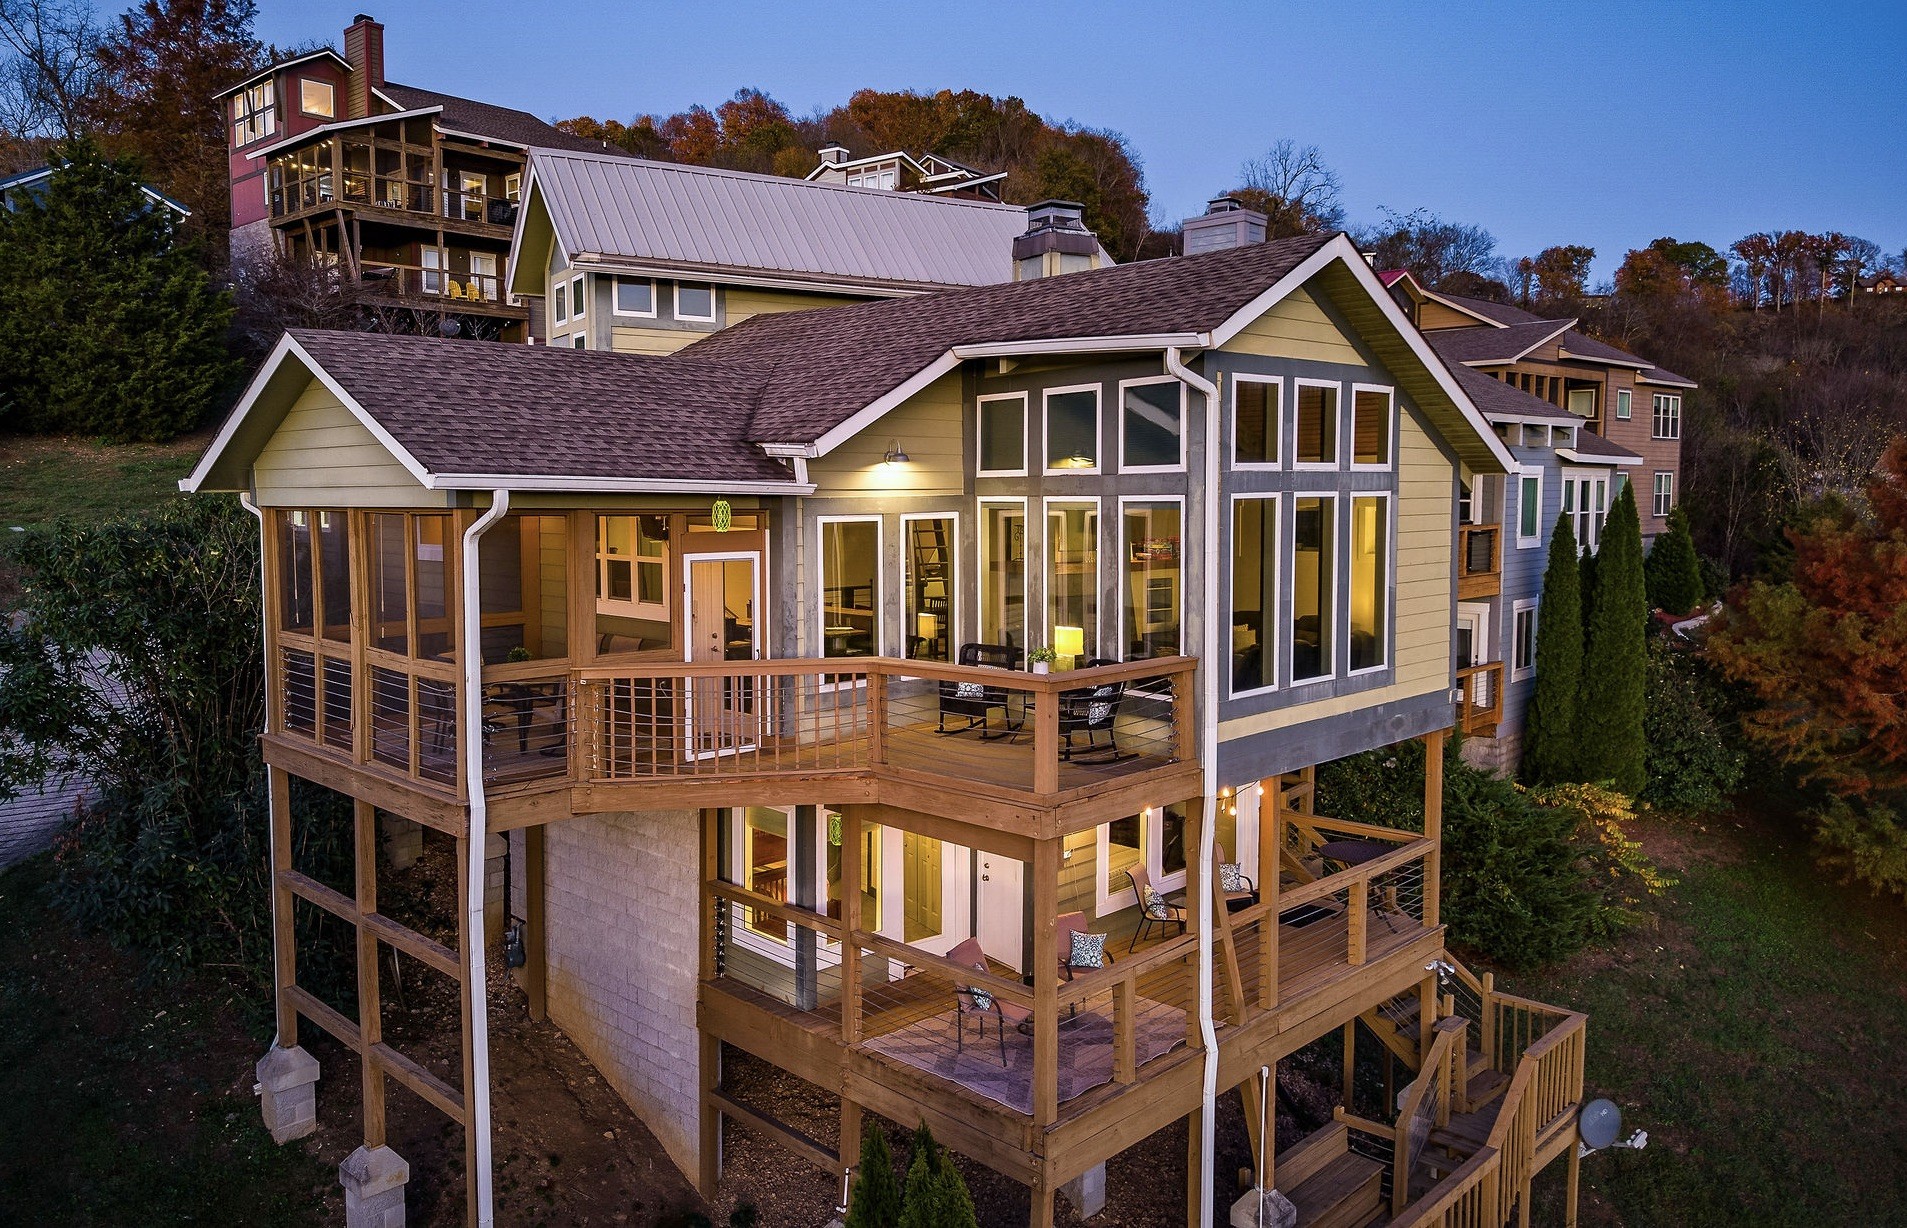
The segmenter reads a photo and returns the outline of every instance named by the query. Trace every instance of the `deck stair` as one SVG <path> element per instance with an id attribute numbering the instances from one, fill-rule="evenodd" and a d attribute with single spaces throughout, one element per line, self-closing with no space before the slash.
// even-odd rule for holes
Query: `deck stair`
<path id="1" fill-rule="evenodd" d="M 1359 1019 L 1397 1060 L 1413 1073 L 1419 1069 L 1421 1058 L 1419 1036 L 1420 1005 L 1418 995 L 1413 991 L 1395 997 L 1363 1013 Z M 1467 1102 L 1474 1107 L 1489 1103 L 1507 1087 L 1510 1078 L 1495 1068 L 1492 1059 L 1474 1044 L 1465 1051 L 1462 1072 Z"/>
<path id="2" fill-rule="evenodd" d="M 1348 1130 L 1342 1123 L 1334 1122 L 1278 1156 L 1275 1169 L 1277 1183 L 1297 1211 L 1298 1228 L 1364 1228 L 1379 1217 L 1384 1209 L 1381 1189 L 1384 1167 L 1380 1162 L 1348 1150 Z"/>

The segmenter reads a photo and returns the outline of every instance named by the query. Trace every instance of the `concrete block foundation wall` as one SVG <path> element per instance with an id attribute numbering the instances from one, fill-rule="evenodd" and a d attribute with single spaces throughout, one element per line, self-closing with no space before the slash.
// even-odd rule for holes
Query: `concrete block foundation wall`
<path id="1" fill-rule="evenodd" d="M 1460 753 L 1463 761 L 1474 767 L 1506 777 L 1514 778 L 1520 766 L 1523 732 L 1522 727 L 1512 728 L 1499 725 L 1496 737 L 1486 738 L 1469 737 L 1463 741 Z"/>
<path id="2" fill-rule="evenodd" d="M 677 810 L 576 818 L 548 825 L 546 839 L 547 999 L 550 1019 L 571 1038 L 658 1137 L 671 1158 L 691 1179 L 697 1174 L 700 1100 L 697 1013 L 700 823 L 696 810 Z"/>

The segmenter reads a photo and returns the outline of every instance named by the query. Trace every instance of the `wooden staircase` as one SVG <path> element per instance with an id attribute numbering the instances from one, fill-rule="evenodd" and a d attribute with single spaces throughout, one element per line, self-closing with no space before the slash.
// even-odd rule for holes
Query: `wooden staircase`
<path id="1" fill-rule="evenodd" d="M 1279 1155 L 1274 1166 L 1278 1185 L 1297 1210 L 1299 1228 L 1364 1228 L 1378 1219 L 1385 1209 L 1382 1193 L 1383 1163 L 1348 1150 L 1349 1131 L 1343 1123 L 1336 1121 Z"/>

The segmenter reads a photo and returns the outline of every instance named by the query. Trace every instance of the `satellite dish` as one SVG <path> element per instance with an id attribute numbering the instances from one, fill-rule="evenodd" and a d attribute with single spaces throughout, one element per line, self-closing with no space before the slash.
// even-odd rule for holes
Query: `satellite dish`
<path id="1" fill-rule="evenodd" d="M 445 318 L 439 322 L 438 329 L 441 335 L 447 338 L 453 338 L 459 336 L 463 330 L 462 325 L 458 320 L 451 318 Z"/>
<path id="2" fill-rule="evenodd" d="M 1593 1151 L 1611 1146 L 1616 1141 L 1621 1129 L 1621 1112 L 1618 1106 L 1608 1099 L 1597 1099 L 1583 1106 L 1579 1115 L 1579 1131 L 1584 1144 Z"/>

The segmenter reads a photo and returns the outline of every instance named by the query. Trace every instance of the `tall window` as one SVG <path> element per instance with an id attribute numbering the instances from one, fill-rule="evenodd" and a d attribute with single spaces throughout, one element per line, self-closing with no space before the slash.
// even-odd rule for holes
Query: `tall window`
<path id="1" fill-rule="evenodd" d="M 1534 674 L 1534 659 L 1536 635 L 1537 602 L 1532 599 L 1515 602 L 1513 619 L 1512 678 L 1518 682 Z"/>
<path id="2" fill-rule="evenodd" d="M 953 641 L 954 547 L 957 523 L 953 516 L 903 517 L 905 546 L 904 585 L 904 631 L 909 659 L 952 662 L 951 645 Z"/>
<path id="3" fill-rule="evenodd" d="M 1025 508 L 1021 503 L 981 504 L 981 607 L 980 632 L 983 643 L 1026 648 L 1025 571 Z"/>
<path id="4" fill-rule="evenodd" d="M 1353 464 L 1361 466 L 1385 466 L 1391 462 L 1392 393 L 1387 389 L 1356 388 L 1353 397 Z"/>
<path id="5" fill-rule="evenodd" d="M 880 523 L 879 519 L 827 520 L 820 521 L 822 574 L 821 613 L 824 657 L 870 657 L 879 653 L 880 547 Z"/>
<path id="6" fill-rule="evenodd" d="M 1682 396 L 1670 394 L 1654 394 L 1652 400 L 1652 438 L 1670 440 L 1679 439 Z"/>
<path id="7" fill-rule="evenodd" d="M 1299 381 L 1296 393 L 1296 431 L 1294 445 L 1294 460 L 1299 466 L 1336 467 L 1338 455 L 1337 435 L 1339 391 L 1337 385 L 1320 385 Z"/>
<path id="8" fill-rule="evenodd" d="M 1095 473 L 1099 468 L 1099 387 L 1095 386 L 1050 390 L 1044 394 L 1045 469 L 1050 472 Z"/>
<path id="9" fill-rule="evenodd" d="M 1232 386 L 1233 406 L 1233 462 L 1235 466 L 1274 466 L 1278 463 L 1281 428 L 1281 399 L 1282 381 L 1241 375 L 1234 377 Z"/>
<path id="10" fill-rule="evenodd" d="M 1027 395 L 1023 392 L 998 396 L 980 397 L 977 403 L 978 435 L 978 473 L 982 476 L 1017 476 L 1025 473 Z"/>
<path id="11" fill-rule="evenodd" d="M 1335 499 L 1323 496 L 1300 496 L 1295 500 L 1293 520 L 1293 584 L 1290 633 L 1293 680 L 1299 682 L 1331 676 L 1334 671 L 1334 642 L 1336 575 Z"/>
<path id="12" fill-rule="evenodd" d="M 272 82 L 266 81 L 243 90 L 234 97 L 233 146 L 242 146 L 269 136 L 275 132 L 275 92 Z"/>
<path id="13" fill-rule="evenodd" d="M 279 666 L 283 672 L 283 728 L 342 749 L 352 745 L 352 668 L 348 646 L 351 639 L 351 571 L 346 512 L 293 510 L 277 513 L 277 560 L 280 618 L 281 644 Z"/>
<path id="14" fill-rule="evenodd" d="M 1352 672 L 1378 668 L 1386 664 L 1388 631 L 1390 535 L 1387 497 L 1359 496 L 1351 499 L 1349 622 L 1349 665 Z"/>
<path id="15" fill-rule="evenodd" d="M 1181 540 L 1182 508 L 1178 501 L 1128 501 L 1121 505 L 1122 628 L 1125 636 L 1124 653 L 1130 659 L 1178 655 L 1182 651 Z"/>
<path id="16" fill-rule="evenodd" d="M 553 324 L 560 325 L 567 323 L 569 298 L 568 283 L 559 280 L 553 284 L 552 292 L 550 297 Z"/>
<path id="17" fill-rule="evenodd" d="M 597 595 L 599 612 L 637 618 L 665 621 L 670 617 L 667 582 L 669 534 L 667 517 L 650 515 L 611 515 L 598 517 L 597 552 Z"/>
<path id="18" fill-rule="evenodd" d="M 1099 588 L 1099 512 L 1097 500 L 1050 502 L 1046 506 L 1047 606 L 1047 643 L 1073 666 L 1101 656 L 1098 626 Z"/>
<path id="19" fill-rule="evenodd" d="M 1511 488 L 1516 498 L 1514 521 L 1517 527 L 1518 548 L 1527 548 L 1542 544 L 1541 514 L 1541 471 L 1526 471 L 1518 474 Z"/>
<path id="20" fill-rule="evenodd" d="M 1562 478 L 1562 514 L 1572 518 L 1572 529 L 1578 547 L 1594 550 L 1599 546 L 1601 526 L 1606 514 L 1608 501 L 1608 475 L 1604 473 L 1565 473 Z"/>
<path id="21" fill-rule="evenodd" d="M 1165 379 L 1121 384 L 1121 468 L 1132 471 L 1175 470 L 1184 467 L 1183 386 L 1177 379 Z"/>
<path id="22" fill-rule="evenodd" d="M 570 316 L 573 321 L 580 322 L 584 320 L 586 313 L 586 291 L 587 275 L 579 274 L 570 282 Z"/>
<path id="23" fill-rule="evenodd" d="M 1655 518 L 1666 518 L 1674 506 L 1674 472 L 1656 472 L 1653 476 L 1653 494 L 1652 513 Z"/>
<path id="24" fill-rule="evenodd" d="M 1273 497 L 1237 498 L 1233 507 L 1231 626 L 1231 674 L 1233 695 L 1269 688 L 1276 684 L 1274 622 L 1269 616 L 1277 610 L 1278 582 L 1277 553 L 1277 498 Z"/>
<path id="25" fill-rule="evenodd" d="M 1618 389 L 1616 393 L 1616 406 L 1615 417 L 1619 420 L 1627 421 L 1632 419 L 1632 392 L 1628 389 Z"/>

